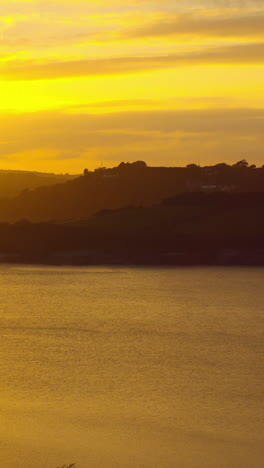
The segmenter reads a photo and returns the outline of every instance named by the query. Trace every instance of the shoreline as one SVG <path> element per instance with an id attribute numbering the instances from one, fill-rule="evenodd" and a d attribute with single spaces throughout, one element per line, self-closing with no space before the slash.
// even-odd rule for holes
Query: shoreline
<path id="1" fill-rule="evenodd" d="M 100 258 L 92 258 L 88 256 L 60 255 L 59 257 L 51 255 L 45 256 L 37 256 L 11 255 L 3 255 L 0 259 L 0 264 L 17 265 L 32 265 L 65 266 L 100 266 L 123 267 L 211 267 L 244 267 L 264 267 L 264 255 L 262 252 L 259 258 L 256 254 L 252 255 L 247 254 L 245 255 L 222 256 L 201 254 L 195 255 L 181 255 L 180 258 L 133 258 L 127 259 L 113 258 L 107 258 L 103 256 Z"/>

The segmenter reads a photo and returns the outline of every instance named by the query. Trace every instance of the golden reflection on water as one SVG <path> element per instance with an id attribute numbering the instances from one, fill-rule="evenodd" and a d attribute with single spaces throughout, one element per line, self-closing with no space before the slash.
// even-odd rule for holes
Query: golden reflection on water
<path id="1" fill-rule="evenodd" d="M 76 462 L 78 468 L 259 468 L 263 466 L 263 363 L 260 356 L 263 351 L 263 269 L 215 268 L 158 269 L 116 268 L 64 268 L 1 266 L 0 271 L 0 332 L 1 336 L 0 359 L 1 465 L 5 468 L 54 468 L 65 463 Z"/>

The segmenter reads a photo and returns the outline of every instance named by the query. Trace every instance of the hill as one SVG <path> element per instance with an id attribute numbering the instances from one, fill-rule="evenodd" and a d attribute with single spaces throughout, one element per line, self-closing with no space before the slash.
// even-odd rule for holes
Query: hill
<path id="1" fill-rule="evenodd" d="M 21 192 L 35 189 L 41 186 L 48 186 L 60 183 L 63 183 L 76 177 L 71 175 L 65 174 L 59 174 L 24 171 L 0 170 L 0 198 L 9 198 L 18 196 Z"/>
<path id="2" fill-rule="evenodd" d="M 243 192 L 264 191 L 264 168 L 249 167 L 245 161 L 241 161 L 233 166 L 222 164 L 210 167 L 200 167 L 193 164 L 186 167 L 167 168 L 163 167 L 147 167 L 144 162 L 140 161 L 131 164 L 123 163 L 116 167 L 111 169 L 100 168 L 92 172 L 85 170 L 82 176 L 60 184 L 39 187 L 33 190 L 25 191 L 13 199 L 0 199 L 0 221 L 14 221 L 25 218 L 34 222 L 72 220 L 90 216 L 101 210 L 110 209 L 117 209 L 128 206 L 148 206 L 159 203 L 164 199 L 171 197 L 179 193 L 188 192 Z"/>
<path id="3" fill-rule="evenodd" d="M 144 207 L 133 207 L 114 210 L 105 210 L 89 218 L 63 223 L 31 223 L 27 221 L 21 221 L 15 224 L 0 224 L 0 250 L 2 254 L 2 261 L 84 264 L 160 264 L 177 265 L 200 264 L 239 264 L 264 265 L 264 193 L 228 193 L 216 192 L 211 194 L 201 193 L 184 193 L 164 201 L 159 205 Z"/>

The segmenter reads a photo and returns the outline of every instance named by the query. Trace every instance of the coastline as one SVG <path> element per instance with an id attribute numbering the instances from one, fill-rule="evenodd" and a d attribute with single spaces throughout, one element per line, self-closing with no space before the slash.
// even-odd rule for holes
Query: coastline
<path id="1" fill-rule="evenodd" d="M 123 258 L 121 257 L 107 255 L 89 254 L 85 255 L 68 252 L 56 254 L 42 255 L 29 255 L 11 254 L 1 255 L 0 260 L 0 264 L 31 265 L 68 266 L 106 266 L 153 267 L 171 267 L 218 266 L 241 266 L 264 267 L 264 251 L 260 252 L 241 252 L 237 251 L 232 253 L 220 252 L 214 254 L 203 252 L 193 254 L 187 253 L 182 253 L 158 256 L 136 256 Z"/>

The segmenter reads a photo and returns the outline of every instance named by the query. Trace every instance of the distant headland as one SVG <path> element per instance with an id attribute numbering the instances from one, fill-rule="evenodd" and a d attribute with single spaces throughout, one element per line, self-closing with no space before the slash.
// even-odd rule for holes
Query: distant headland
<path id="1" fill-rule="evenodd" d="M 231 166 L 223 163 L 212 166 L 201 167 L 193 163 L 185 167 L 148 167 L 145 162 L 123 163 L 113 169 L 99 168 L 92 172 L 86 169 L 81 176 L 71 177 L 65 181 L 55 179 L 56 183 L 24 190 L 14 197 L 3 197 L 0 201 L 0 262 L 10 262 L 88 265 L 93 264 L 176 265 L 224 264 L 264 265 L 264 167 L 249 166 L 244 159 Z"/>

